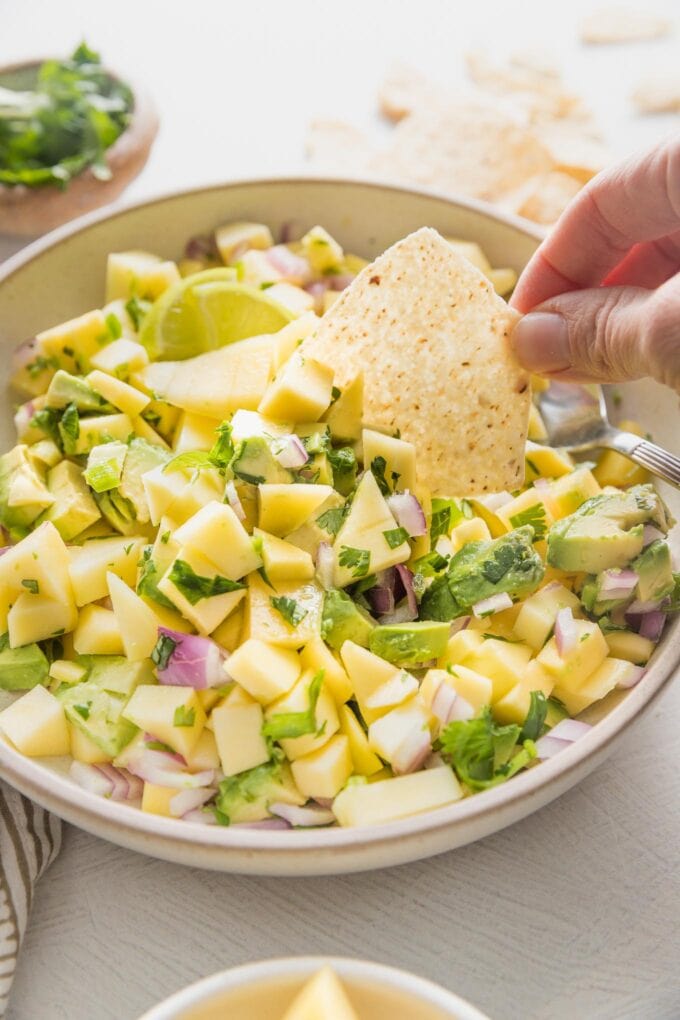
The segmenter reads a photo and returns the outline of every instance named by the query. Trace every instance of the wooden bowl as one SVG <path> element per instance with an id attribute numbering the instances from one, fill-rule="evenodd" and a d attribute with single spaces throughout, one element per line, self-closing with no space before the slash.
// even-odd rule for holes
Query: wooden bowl
<path id="1" fill-rule="evenodd" d="M 29 237 L 34 237 L 48 232 L 67 221 L 114 201 L 143 168 L 158 130 L 158 117 L 154 104 L 146 91 L 130 81 L 126 75 L 125 80 L 132 91 L 134 103 L 130 125 L 106 151 L 106 161 L 112 173 L 110 180 L 100 181 L 88 167 L 75 176 L 63 190 L 53 184 L 33 188 L 22 185 L 11 186 L 0 184 L 0 234 Z M 0 83 L 11 87 L 30 88 L 35 70 L 44 61 L 32 60 L 0 68 Z M 113 72 L 106 72 L 115 78 Z"/>

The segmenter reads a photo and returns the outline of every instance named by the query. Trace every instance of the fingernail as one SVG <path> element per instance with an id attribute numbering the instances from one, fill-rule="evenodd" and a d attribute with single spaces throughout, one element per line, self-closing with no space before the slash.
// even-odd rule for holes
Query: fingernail
<path id="1" fill-rule="evenodd" d="M 559 313 L 535 312 L 522 317 L 514 330 L 511 339 L 516 355 L 524 367 L 538 373 L 556 372 L 569 368 L 571 363 L 568 329 L 565 319 Z"/>

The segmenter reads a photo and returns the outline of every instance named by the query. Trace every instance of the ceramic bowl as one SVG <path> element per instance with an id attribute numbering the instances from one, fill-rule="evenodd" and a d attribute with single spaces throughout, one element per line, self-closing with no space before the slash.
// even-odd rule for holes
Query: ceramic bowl
<path id="1" fill-rule="evenodd" d="M 403 970 L 355 959 L 314 957 L 268 960 L 225 970 L 179 991 L 143 1015 L 140 1020 L 228 1020 L 274 1020 L 282 1015 L 306 981 L 324 966 L 330 966 L 340 978 L 359 1017 L 374 1020 L 489 1020 L 469 1003 L 443 988 Z"/>
<path id="2" fill-rule="evenodd" d="M 106 161 L 111 171 L 110 180 L 100 181 L 89 167 L 75 176 L 63 190 L 55 186 L 31 188 L 22 185 L 10 186 L 0 184 L 0 233 L 14 236 L 33 237 L 43 234 L 68 221 L 114 201 L 141 171 L 145 165 L 158 130 L 158 118 L 152 99 L 141 86 L 131 83 L 134 105 L 130 122 L 126 129 L 106 151 Z M 0 86 L 22 89 L 31 87 L 41 61 L 35 60 L 0 68 Z"/>
<path id="3" fill-rule="evenodd" d="M 276 235 L 285 223 L 300 231 L 320 222 L 350 250 L 371 257 L 419 226 L 431 225 L 445 234 L 479 241 L 494 265 L 509 265 L 520 271 L 538 244 L 539 233 L 524 221 L 498 214 L 487 206 L 379 184 L 313 179 L 252 181 L 207 187 L 108 212 L 90 215 L 27 248 L 0 268 L 0 342 L 6 399 L 0 442 L 4 450 L 16 441 L 11 418 L 12 399 L 6 388 L 10 352 L 19 342 L 41 330 L 102 304 L 107 252 L 145 247 L 171 258 L 179 257 L 189 236 L 207 232 L 225 221 L 237 219 L 267 221 Z M 290 875 L 344 873 L 388 866 L 430 856 L 477 840 L 521 819 L 563 793 L 599 765 L 667 684 L 680 661 L 680 619 L 669 626 L 643 679 L 632 690 L 615 692 L 584 715 L 597 725 L 568 749 L 507 783 L 442 809 L 376 827 L 282 832 L 203 826 L 143 813 L 137 808 L 105 800 L 76 787 L 67 776 L 67 762 L 24 757 L 0 742 L 0 776 L 38 802 L 76 825 L 128 848 L 189 865 L 233 872 Z M 639 418 L 661 443 L 677 451 L 677 396 L 648 380 L 621 389 L 625 416 Z M 676 516 L 680 517 L 679 493 L 663 490 Z M 677 555 L 680 535 L 677 528 L 671 539 Z"/>

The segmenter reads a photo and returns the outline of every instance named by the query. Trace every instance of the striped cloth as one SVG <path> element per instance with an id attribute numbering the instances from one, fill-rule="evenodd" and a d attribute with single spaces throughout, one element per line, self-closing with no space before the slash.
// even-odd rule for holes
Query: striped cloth
<path id="1" fill-rule="evenodd" d="M 32 903 L 35 884 L 57 855 L 61 842 L 61 824 L 59 820 L 0 782 L 0 1017 L 4 1016 L 16 967 L 18 952 L 25 932 Z"/>

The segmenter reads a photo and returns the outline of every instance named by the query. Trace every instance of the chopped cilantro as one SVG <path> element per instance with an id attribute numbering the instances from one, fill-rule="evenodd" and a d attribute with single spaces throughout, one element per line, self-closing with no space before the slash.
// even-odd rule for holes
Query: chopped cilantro
<path id="1" fill-rule="evenodd" d="M 337 401 L 340 396 L 342 392 L 336 385 L 332 386 L 331 395 L 333 402 Z"/>
<path id="2" fill-rule="evenodd" d="M 170 530 L 166 530 L 160 537 L 160 540 L 162 544 L 167 544 L 171 536 L 171 534 Z"/>
<path id="3" fill-rule="evenodd" d="M 306 616 L 308 611 L 301 606 L 296 600 L 286 596 L 279 596 L 277 597 L 270 597 L 271 604 L 292 627 L 296 627 L 302 620 Z"/>
<path id="4" fill-rule="evenodd" d="M 381 456 L 376 456 L 371 462 L 370 469 L 377 483 L 381 493 L 385 496 L 390 495 L 392 491 L 389 484 L 386 479 L 385 474 L 387 464 L 385 458 Z"/>
<path id="5" fill-rule="evenodd" d="M 70 403 L 64 411 L 58 426 L 65 453 L 70 454 L 74 454 L 77 441 L 80 435 L 80 421 L 77 408 L 74 403 Z"/>
<path id="6" fill-rule="evenodd" d="M 359 578 L 367 575 L 370 567 L 370 550 L 358 549 L 346 546 L 341 546 L 340 550 L 339 561 L 340 566 L 344 566 L 350 568 L 355 568 L 352 572 L 352 576 Z"/>
<path id="7" fill-rule="evenodd" d="M 383 535 L 390 549 L 395 549 L 408 539 L 408 533 L 402 526 L 394 529 L 388 530 L 383 532 Z"/>
<path id="8" fill-rule="evenodd" d="M 74 710 L 85 720 L 86 720 L 90 717 L 91 701 L 86 704 L 77 704 L 73 705 Z"/>
<path id="9" fill-rule="evenodd" d="M 218 575 L 207 577 L 196 574 L 188 563 L 178 558 L 173 564 L 168 577 L 191 605 L 196 605 L 200 600 L 243 589 L 245 583 L 233 581 L 225 577 Z"/>
<path id="10" fill-rule="evenodd" d="M 543 692 L 539 690 L 533 690 L 530 695 L 530 706 L 520 734 L 520 741 L 529 740 L 535 741 L 542 733 L 547 713 L 548 705 L 547 700 Z"/>
<path id="11" fill-rule="evenodd" d="M 118 317 L 113 313 L 108 313 L 105 318 L 106 325 L 110 339 L 113 340 L 119 339 L 122 335 L 122 326 Z"/>
<path id="12" fill-rule="evenodd" d="M 518 528 L 528 524 L 534 528 L 534 540 L 538 541 L 545 537 L 547 529 L 546 507 L 541 503 L 538 503 L 514 515 L 509 518 L 513 528 Z"/>
<path id="13" fill-rule="evenodd" d="M 173 725 L 176 727 L 190 727 L 195 724 L 196 712 L 194 706 L 188 709 L 184 706 L 180 705 L 175 710 L 173 718 Z"/>
<path id="14" fill-rule="evenodd" d="M 324 678 L 324 670 L 320 670 L 313 678 L 308 688 L 309 706 L 307 710 L 300 712 L 274 713 L 263 723 L 262 732 L 264 737 L 274 741 L 279 741 L 285 739 L 292 739 L 317 732 L 316 708 Z"/>
<path id="15" fill-rule="evenodd" d="M 151 653 L 151 659 L 160 671 L 167 669 L 170 660 L 174 652 L 178 642 L 166 634 L 160 634 L 157 641 Z"/>
<path id="16" fill-rule="evenodd" d="M 318 526 L 333 536 L 337 535 L 349 510 L 349 505 L 330 509 L 325 511 L 316 518 L 316 522 Z"/>
<path id="17" fill-rule="evenodd" d="M 136 296 L 131 296 L 124 306 L 134 325 L 135 330 L 139 330 L 140 325 L 150 306 L 149 302 L 139 300 Z"/>
<path id="18" fill-rule="evenodd" d="M 39 595 L 40 588 L 38 580 L 34 579 L 23 579 L 21 582 L 22 586 L 35 595 Z"/>
<path id="19" fill-rule="evenodd" d="M 493 721 L 490 708 L 486 707 L 480 716 L 470 720 L 452 722 L 444 729 L 439 738 L 439 747 L 444 758 L 450 763 L 461 781 L 474 791 L 486 789 L 504 782 L 518 771 L 526 767 L 537 754 L 532 740 L 525 740 L 521 749 L 516 748 L 521 736 L 520 727 L 515 724 L 500 726 Z"/>

